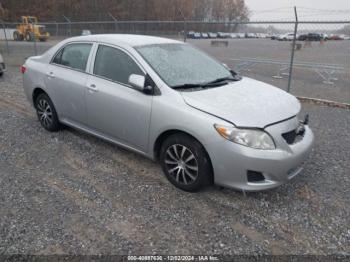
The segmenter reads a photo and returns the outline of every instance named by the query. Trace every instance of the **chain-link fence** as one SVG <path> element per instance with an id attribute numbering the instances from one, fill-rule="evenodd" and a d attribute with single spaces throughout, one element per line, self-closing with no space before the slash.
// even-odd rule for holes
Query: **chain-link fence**
<path id="1" fill-rule="evenodd" d="M 350 37 L 350 21 L 325 21 L 319 22 L 303 21 L 239 22 L 209 22 L 187 21 L 117 21 L 71 22 L 68 17 L 66 22 L 40 23 L 51 36 L 45 41 L 41 42 L 38 38 L 34 37 L 28 42 L 24 36 L 22 41 L 14 41 L 14 33 L 18 24 L 14 23 L 2 23 L 0 31 L 0 50 L 8 66 L 17 66 L 23 63 L 27 57 L 42 53 L 63 39 L 84 34 L 137 34 L 161 36 L 185 41 L 203 50 L 240 73 L 247 76 L 267 82 L 298 96 L 317 98 L 346 103 L 350 103 Z"/>

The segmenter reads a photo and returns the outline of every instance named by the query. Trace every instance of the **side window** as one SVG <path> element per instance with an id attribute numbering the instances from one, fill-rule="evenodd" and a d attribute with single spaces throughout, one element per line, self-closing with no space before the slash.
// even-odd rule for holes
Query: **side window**
<path id="1" fill-rule="evenodd" d="M 144 75 L 142 71 L 132 58 L 124 52 L 118 49 L 107 46 L 100 45 L 97 52 L 94 67 L 94 74 L 121 83 L 128 84 L 129 75 L 133 74 Z"/>
<path id="2" fill-rule="evenodd" d="M 56 55 L 54 59 L 53 58 L 53 63 L 62 65 L 73 68 L 78 70 L 85 71 L 89 55 L 91 50 L 92 44 L 70 44 L 64 48 L 58 53 Z"/>
<path id="3" fill-rule="evenodd" d="M 56 64 L 61 64 L 61 60 L 63 51 L 65 49 L 61 49 L 56 55 L 52 62 Z"/>

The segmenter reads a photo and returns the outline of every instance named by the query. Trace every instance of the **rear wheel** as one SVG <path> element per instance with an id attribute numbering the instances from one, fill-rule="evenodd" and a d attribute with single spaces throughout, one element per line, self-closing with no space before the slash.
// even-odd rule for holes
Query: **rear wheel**
<path id="1" fill-rule="evenodd" d="M 183 134 L 175 134 L 165 140 L 162 145 L 160 153 L 160 160 L 163 171 L 170 182 L 177 187 L 183 190 L 192 192 L 197 191 L 205 186 L 209 185 L 211 183 L 212 171 L 210 160 L 203 146 L 198 141 L 187 135 Z"/>
<path id="2" fill-rule="evenodd" d="M 23 41 L 23 36 L 19 31 L 15 31 L 13 34 L 14 41 Z"/>
<path id="3" fill-rule="evenodd" d="M 35 106 L 37 113 L 38 118 L 42 126 L 47 130 L 51 132 L 55 132 L 59 130 L 60 129 L 60 125 L 56 111 L 54 106 L 50 98 L 45 93 L 41 93 L 37 98 L 35 102 Z"/>

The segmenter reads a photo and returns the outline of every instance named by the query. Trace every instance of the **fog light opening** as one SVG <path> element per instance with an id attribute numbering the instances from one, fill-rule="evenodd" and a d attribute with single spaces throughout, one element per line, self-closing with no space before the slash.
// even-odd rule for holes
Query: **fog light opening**
<path id="1" fill-rule="evenodd" d="M 248 182 L 256 183 L 257 182 L 261 182 L 265 180 L 265 179 L 264 175 L 260 172 L 248 170 L 247 173 L 247 178 Z"/>

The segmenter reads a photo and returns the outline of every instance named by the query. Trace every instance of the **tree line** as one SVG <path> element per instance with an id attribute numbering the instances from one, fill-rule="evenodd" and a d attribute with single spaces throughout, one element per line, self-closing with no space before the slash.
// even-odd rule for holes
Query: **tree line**
<path id="1" fill-rule="evenodd" d="M 38 17 L 42 21 L 64 21 L 63 16 L 69 17 L 72 21 L 94 21 L 112 19 L 112 16 L 118 20 L 128 21 L 143 20 L 151 20 L 172 21 L 185 20 L 208 21 L 246 21 L 249 17 L 249 11 L 243 0 L 14 0 L 0 0 L 0 19 L 7 21 L 17 21 L 23 15 L 33 15 Z"/>

